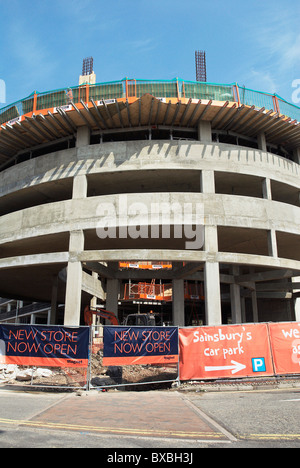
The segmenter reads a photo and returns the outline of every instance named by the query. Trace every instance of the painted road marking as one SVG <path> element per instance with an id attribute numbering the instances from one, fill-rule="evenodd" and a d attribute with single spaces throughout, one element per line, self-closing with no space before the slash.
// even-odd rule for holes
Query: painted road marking
<path id="1" fill-rule="evenodd" d="M 299 397 L 298 399 L 291 399 L 279 400 L 283 402 L 296 401 L 300 401 Z"/>
<path id="2" fill-rule="evenodd" d="M 89 426 L 53 423 L 38 422 L 32 421 L 8 419 L 0 418 L 0 424 L 10 424 L 24 426 L 37 427 L 47 429 L 57 429 L 74 430 L 91 432 L 91 431 L 103 433 L 112 433 L 122 435 L 120 434 L 139 436 L 160 436 L 165 435 L 166 438 L 174 437 L 175 438 L 182 438 L 189 439 L 189 438 L 206 440 L 213 439 L 221 439 L 223 435 L 218 433 L 196 432 L 164 431 L 144 430 L 146 431 L 124 428 L 107 428 L 95 426 Z M 300 434 L 265 434 L 248 434 L 246 435 L 236 434 L 236 440 L 300 440 Z"/>
<path id="3" fill-rule="evenodd" d="M 90 431 L 105 433 L 125 434 L 150 436 L 155 437 L 161 437 L 161 436 L 178 438 L 209 439 L 217 439 L 224 438 L 223 434 L 210 432 L 191 432 L 175 431 L 153 430 L 144 430 L 124 428 L 115 428 L 92 426 L 77 425 L 34 421 L 18 420 L 0 418 L 0 424 L 16 424 L 22 426 L 26 426 L 50 429 L 63 429 L 67 430 Z"/>
<path id="4" fill-rule="evenodd" d="M 248 440 L 296 440 L 300 439 L 300 434 L 249 434 L 247 435 L 237 435 L 235 436 L 239 439 Z"/>

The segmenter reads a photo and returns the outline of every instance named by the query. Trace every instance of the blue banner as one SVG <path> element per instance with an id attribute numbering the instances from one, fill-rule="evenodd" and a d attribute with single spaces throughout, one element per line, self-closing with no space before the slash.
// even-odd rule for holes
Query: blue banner
<path id="1" fill-rule="evenodd" d="M 89 327 L 84 327 L 76 328 L 55 326 L 37 325 L 0 325 L 0 363 L 10 364 L 42 366 L 77 367 L 88 367 L 89 340 Z"/>
<path id="2" fill-rule="evenodd" d="M 103 338 L 104 340 L 103 361 L 103 365 L 118 365 L 178 363 L 178 327 L 123 327 L 105 326 Z"/>

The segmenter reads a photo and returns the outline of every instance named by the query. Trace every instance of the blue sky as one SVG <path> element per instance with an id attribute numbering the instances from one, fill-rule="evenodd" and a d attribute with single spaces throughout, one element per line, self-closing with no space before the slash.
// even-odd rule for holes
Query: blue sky
<path id="1" fill-rule="evenodd" d="M 250 1 L 234 0 L 109 0 L 0 0 L 0 79 L 6 83 L 6 105 L 27 96 L 35 90 L 42 91 L 77 85 L 84 57 L 93 56 L 97 82 L 112 81 L 126 77 L 140 79 L 171 79 L 178 77 L 187 80 L 195 80 L 194 50 L 205 50 L 207 55 L 207 78 L 209 82 L 227 83 L 236 82 L 250 88 L 278 94 L 287 100 L 292 102 L 293 80 L 300 80 L 300 0 L 254 0 Z"/>

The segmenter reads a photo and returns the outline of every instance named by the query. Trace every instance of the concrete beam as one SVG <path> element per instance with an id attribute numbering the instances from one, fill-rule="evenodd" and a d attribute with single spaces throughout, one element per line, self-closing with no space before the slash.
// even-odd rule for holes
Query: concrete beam
<path id="1" fill-rule="evenodd" d="M 69 258 L 69 252 L 54 252 L 52 253 L 46 253 L 27 255 L 19 256 L 4 258 L 0 259 L 0 269 L 5 269 L 19 267 L 26 267 L 32 265 L 43 265 L 60 264 L 64 264 L 68 262 Z"/>
<path id="2" fill-rule="evenodd" d="M 88 270 L 98 273 L 101 277 L 111 279 L 115 279 L 117 274 L 117 272 L 113 269 L 106 266 L 99 262 L 86 262 L 85 265 Z"/>
<path id="3" fill-rule="evenodd" d="M 104 291 L 102 287 L 102 283 L 95 277 L 90 275 L 83 271 L 82 274 L 82 290 L 86 292 L 92 296 L 94 296 L 102 300 L 105 300 L 105 295 Z"/>
<path id="4" fill-rule="evenodd" d="M 244 283 L 251 282 L 269 281 L 274 280 L 293 277 L 295 274 L 293 270 L 281 269 L 283 270 L 265 271 L 266 272 L 253 273 L 242 275 L 236 276 L 235 279 L 236 283 L 243 285 Z"/>
<path id="5" fill-rule="evenodd" d="M 259 292 L 252 292 L 245 290 L 244 291 L 242 295 L 244 297 L 249 297 L 253 298 L 253 293 L 255 293 L 256 298 L 259 299 L 291 299 L 294 295 L 290 292 L 284 292 L 280 291 L 274 292 L 276 291 L 268 292 L 263 292 L 265 291 Z"/>
<path id="6" fill-rule="evenodd" d="M 244 254 L 225 252 L 208 253 L 204 251 L 172 250 L 160 249 L 133 249 L 100 250 L 91 250 L 80 253 L 76 256 L 79 260 L 84 262 L 93 261 L 105 262 L 110 261 L 128 260 L 129 259 L 138 261 L 142 259 L 146 261 L 179 261 L 177 260 L 189 262 L 195 261 L 200 262 L 204 262 L 208 259 L 212 261 L 216 261 L 222 264 L 233 264 L 255 266 L 267 268 L 276 268 L 272 274 L 277 271 L 282 271 L 278 269 L 288 270 L 293 272 L 292 277 L 300 273 L 300 261 L 283 258 L 275 258 L 267 256 L 252 254 Z M 257 280 L 260 281 L 266 280 L 263 278 Z M 0 259 L 0 269 L 1 267 L 2 259 Z M 2 261 L 6 262 L 7 258 Z M 273 278 L 278 280 L 278 277 Z M 244 276 L 243 274 L 242 281 Z"/>
<path id="7" fill-rule="evenodd" d="M 300 288 L 300 282 L 286 282 L 284 283 L 258 283 L 256 286 L 256 290 L 259 291 L 290 291 L 299 290 Z"/>
<path id="8" fill-rule="evenodd" d="M 185 279 L 199 270 L 203 269 L 205 264 L 201 263 L 201 264 L 193 262 L 191 262 L 182 267 L 177 268 L 173 270 L 172 271 L 173 277 L 177 279 Z"/>

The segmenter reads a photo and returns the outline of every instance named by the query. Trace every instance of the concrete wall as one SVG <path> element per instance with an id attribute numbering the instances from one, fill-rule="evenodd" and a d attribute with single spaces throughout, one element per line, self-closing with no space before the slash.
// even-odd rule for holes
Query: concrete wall
<path id="1" fill-rule="evenodd" d="M 74 285 L 81 284 L 82 262 L 125 259 L 166 260 L 204 263 L 207 305 L 207 324 L 221 323 L 220 290 L 214 284 L 220 284 L 219 271 L 220 264 L 273 268 L 287 268 L 300 272 L 300 209 L 299 205 L 300 181 L 300 166 L 281 157 L 259 150 L 209 142 L 139 141 L 80 146 L 50 154 L 19 164 L 0 173 L 0 204 L 8 202 L 11 212 L 1 216 L 0 233 L 0 280 L 5 278 L 1 295 L 5 296 L 9 276 L 7 271 L 37 265 L 42 266 L 56 265 L 58 271 L 67 264 Z M 200 249 L 187 248 L 184 243 L 166 244 L 161 238 L 150 240 L 126 238 L 119 242 L 97 238 L 96 230 L 107 217 L 101 208 L 108 206 L 114 207 L 111 218 L 112 226 L 125 226 L 119 208 L 125 199 L 128 206 L 133 206 L 137 201 L 143 204 L 145 211 L 140 214 L 138 225 L 154 224 L 149 217 L 155 205 L 165 204 L 183 206 L 190 204 L 192 224 L 196 221 L 197 207 L 202 206 L 200 221 L 205 228 L 205 240 Z M 247 176 L 244 196 L 225 193 L 215 193 L 215 182 L 216 172 L 220 183 L 223 177 L 230 186 L 231 176 L 241 175 Z M 69 324 L 77 324 L 79 296 L 73 304 L 74 291 L 67 285 L 68 314 L 66 319 Z M 288 203 L 272 200 L 272 182 L 277 191 L 281 190 Z M 60 192 L 62 180 L 72 184 L 72 191 Z M 257 183 L 261 184 L 261 197 L 252 196 L 252 189 Z M 70 239 L 81 238 L 77 251 L 70 247 L 74 242 L 65 242 Z M 173 226 L 181 222 L 176 211 L 169 222 Z M 137 216 L 130 212 L 126 222 L 133 223 Z M 29 296 L 34 295 L 34 284 L 28 284 Z M 180 284 L 176 283 L 176 296 L 181 297 Z M 235 235 L 233 244 L 228 243 L 232 231 Z M 220 251 L 219 245 L 230 245 L 224 251 Z M 40 195 L 47 192 L 47 197 L 41 201 Z M 151 192 L 151 180 L 153 184 L 155 194 Z M 91 196 L 96 186 L 97 196 Z M 77 310 L 72 317 L 72 306 Z M 30 205 L 25 201 L 30 195 Z M 168 180 L 168 174 L 175 176 Z M 146 180 L 147 190 L 143 189 Z M 179 317 L 177 308 L 174 314 Z M 263 243 L 265 248 L 257 247 Z"/>

